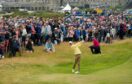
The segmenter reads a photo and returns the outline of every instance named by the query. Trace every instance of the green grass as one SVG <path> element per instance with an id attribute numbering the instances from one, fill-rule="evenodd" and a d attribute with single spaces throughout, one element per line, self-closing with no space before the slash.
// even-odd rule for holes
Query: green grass
<path id="1" fill-rule="evenodd" d="M 101 44 L 102 54 L 100 55 L 92 55 L 89 49 L 87 48 L 92 44 L 90 43 L 84 43 L 82 47 L 81 46 L 81 51 L 83 52 L 81 60 L 81 74 L 77 75 L 78 74 L 72 74 L 71 71 L 74 60 L 74 57 L 73 52 L 70 47 L 68 43 L 62 43 L 61 45 L 57 45 L 56 48 L 56 52 L 54 53 L 49 54 L 44 52 L 42 47 L 36 47 L 35 49 L 35 53 L 31 54 L 23 52 L 25 53 L 22 56 L 18 56 L 14 58 L 7 58 L 3 60 L 0 60 L 0 84 L 131 84 L 132 82 L 132 50 L 131 52 L 132 46 L 132 39 L 126 39 L 128 40 L 120 41 L 116 41 L 112 44 L 108 45 L 109 44 Z"/>
<path id="2" fill-rule="evenodd" d="M 30 14 L 26 12 L 13 11 L 15 12 L 11 15 L 3 15 L 6 17 L 10 17 L 10 16 L 14 17 L 18 16 L 25 17 L 29 17 L 33 16 L 47 18 L 53 18 L 64 17 L 64 14 L 62 13 L 53 12 L 49 12 L 45 11 L 37 12 Z"/>

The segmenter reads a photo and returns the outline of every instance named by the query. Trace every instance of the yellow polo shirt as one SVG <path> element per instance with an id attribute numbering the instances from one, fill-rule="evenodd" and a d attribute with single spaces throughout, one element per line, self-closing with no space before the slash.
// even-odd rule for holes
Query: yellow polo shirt
<path id="1" fill-rule="evenodd" d="M 78 43 L 72 45 L 71 47 L 74 51 L 75 56 L 76 55 L 78 54 L 82 54 L 82 53 L 79 48 L 82 44 L 82 42 L 78 42 Z"/>

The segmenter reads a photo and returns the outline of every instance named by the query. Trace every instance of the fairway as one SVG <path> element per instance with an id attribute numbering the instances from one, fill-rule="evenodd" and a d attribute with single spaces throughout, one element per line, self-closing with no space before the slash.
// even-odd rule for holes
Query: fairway
<path id="1" fill-rule="evenodd" d="M 56 53 L 45 53 L 43 50 L 44 46 L 39 47 L 35 47 L 35 52 L 31 54 L 30 53 L 26 53 L 23 51 L 24 54 L 22 56 L 18 56 L 14 58 L 8 58 L 1 60 L 0 61 L 0 84 L 132 84 L 132 39 L 127 39 L 122 41 L 121 40 L 117 40 L 112 43 L 114 44 L 107 44 L 103 43 L 101 44 L 102 54 L 96 55 L 92 55 L 89 48 L 87 47 L 91 45 L 91 43 L 84 43 L 81 48 L 80 48 L 83 54 L 82 53 L 81 64 L 81 69 L 80 74 L 74 74 L 71 72 L 73 63 L 74 63 L 74 57 L 73 52 L 70 47 L 68 43 L 63 43 L 54 47 L 56 48 Z"/>

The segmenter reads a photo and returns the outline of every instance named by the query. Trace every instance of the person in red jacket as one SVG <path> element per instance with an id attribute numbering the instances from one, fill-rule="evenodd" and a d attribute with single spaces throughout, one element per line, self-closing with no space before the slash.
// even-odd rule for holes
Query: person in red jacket
<path id="1" fill-rule="evenodd" d="M 95 38 L 93 38 L 93 45 L 88 48 L 90 48 L 92 53 L 95 54 L 99 54 L 100 53 L 101 55 L 100 45 L 99 41 Z"/>

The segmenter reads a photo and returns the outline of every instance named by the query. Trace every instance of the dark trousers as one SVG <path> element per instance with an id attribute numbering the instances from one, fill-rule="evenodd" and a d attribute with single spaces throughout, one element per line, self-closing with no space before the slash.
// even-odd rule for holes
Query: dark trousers
<path id="1" fill-rule="evenodd" d="M 60 39 L 54 39 L 54 43 L 53 41 L 54 44 L 56 40 L 58 45 L 59 44 L 61 43 Z"/>
<path id="2" fill-rule="evenodd" d="M 34 43 L 35 45 L 36 43 L 35 39 L 36 40 L 35 34 L 31 34 L 31 39 Z"/>
<path id="3" fill-rule="evenodd" d="M 88 42 L 89 40 L 91 43 L 92 39 L 92 36 L 89 36 L 88 38 Z"/>
<path id="4" fill-rule="evenodd" d="M 119 37 L 121 40 L 124 39 L 125 32 L 121 31 L 119 33 Z"/>
<path id="5" fill-rule="evenodd" d="M 130 37 L 132 36 L 132 30 L 128 30 L 127 36 Z"/>
<path id="6" fill-rule="evenodd" d="M 68 41 L 73 41 L 73 37 L 68 37 Z"/>
<path id="7" fill-rule="evenodd" d="M 82 55 L 78 54 L 76 55 L 75 56 L 75 61 L 73 67 L 74 70 L 78 64 L 78 71 L 80 71 L 80 62 L 81 56 Z"/>
<path id="8" fill-rule="evenodd" d="M 100 53 L 101 54 L 100 46 L 90 46 L 90 47 L 92 54 L 99 54 Z"/>
<path id="9" fill-rule="evenodd" d="M 11 51 L 10 55 L 12 56 L 16 56 L 16 52 L 19 52 L 20 57 L 21 56 L 21 52 L 19 48 L 15 48 L 11 49 Z"/>
<path id="10" fill-rule="evenodd" d="M 44 43 L 45 43 L 52 37 L 50 35 L 46 35 L 44 39 Z"/>
<path id="11" fill-rule="evenodd" d="M 4 50 L 0 49 L 0 56 L 2 56 L 4 55 L 3 51 Z M 1 58 L 2 57 L 0 57 L 0 58 Z"/>

